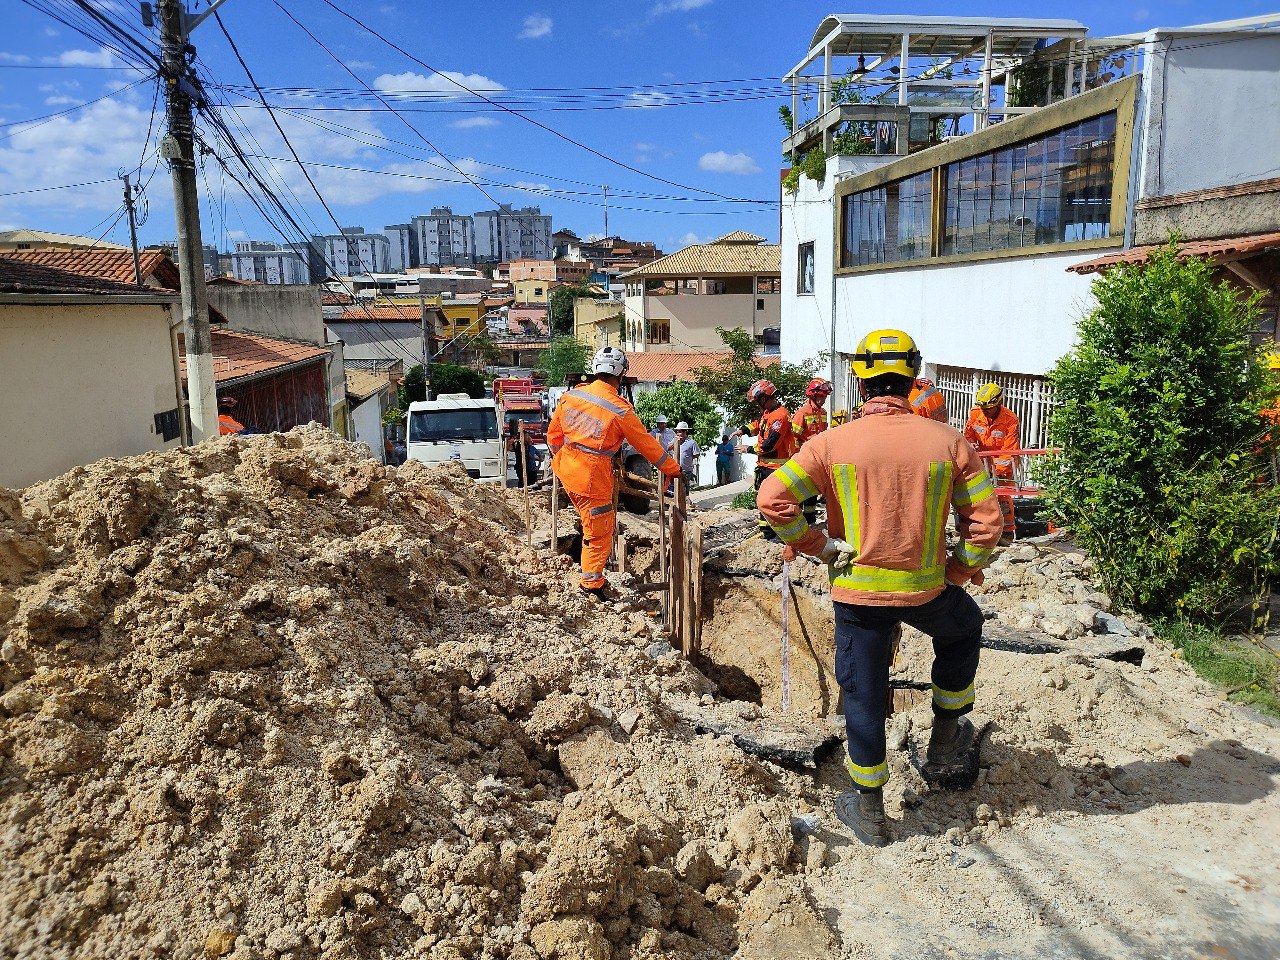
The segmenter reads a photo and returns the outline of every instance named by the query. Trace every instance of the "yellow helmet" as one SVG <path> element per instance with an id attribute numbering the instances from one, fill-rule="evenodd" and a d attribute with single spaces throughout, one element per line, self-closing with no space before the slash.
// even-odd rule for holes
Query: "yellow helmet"
<path id="1" fill-rule="evenodd" d="M 900 330 L 882 329 L 871 332 L 860 341 L 851 359 L 852 372 L 857 379 L 864 380 L 892 373 L 912 378 L 916 377 L 921 367 L 922 357 L 911 336 Z"/>
<path id="2" fill-rule="evenodd" d="M 989 382 L 978 388 L 975 397 L 976 404 L 980 407 L 993 407 L 999 405 L 1003 400 L 1003 391 L 999 384 Z"/>

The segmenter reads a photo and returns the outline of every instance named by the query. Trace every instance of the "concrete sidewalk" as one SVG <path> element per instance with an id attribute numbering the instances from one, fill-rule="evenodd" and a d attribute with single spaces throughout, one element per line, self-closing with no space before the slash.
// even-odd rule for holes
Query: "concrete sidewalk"
<path id="1" fill-rule="evenodd" d="M 688 494 L 688 499 L 700 509 L 709 510 L 729 506 L 734 497 L 743 492 L 751 490 L 753 486 L 753 481 L 750 477 L 727 484 L 696 490 Z"/>

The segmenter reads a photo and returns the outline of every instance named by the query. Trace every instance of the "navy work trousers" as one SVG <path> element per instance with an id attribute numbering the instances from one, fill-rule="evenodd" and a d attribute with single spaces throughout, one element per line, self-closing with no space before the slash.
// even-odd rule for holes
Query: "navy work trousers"
<path id="1" fill-rule="evenodd" d="M 904 622 L 932 638 L 935 653 L 931 673 L 934 713 L 957 716 L 971 711 L 974 701 L 974 681 L 978 667 L 984 618 L 974 599 L 962 588 L 948 584 L 940 596 L 922 605 L 911 607 L 872 606 L 835 602 L 836 681 L 842 690 L 848 741 L 847 770 L 859 789 L 876 789 L 888 781 L 886 725 L 893 638 L 897 626 Z"/>

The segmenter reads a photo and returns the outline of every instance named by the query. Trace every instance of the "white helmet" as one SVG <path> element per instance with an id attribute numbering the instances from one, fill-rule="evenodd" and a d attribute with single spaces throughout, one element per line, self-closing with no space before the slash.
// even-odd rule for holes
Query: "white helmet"
<path id="1" fill-rule="evenodd" d="M 622 377 L 629 368 L 629 361 L 624 351 L 618 348 L 610 346 L 605 346 L 598 351 L 593 358 L 591 368 L 592 373 L 599 374 L 605 374 Z"/>
<path id="2" fill-rule="evenodd" d="M 688 423 L 682 420 L 683 421 L 678 422 L 675 428 L 676 431 L 686 431 L 686 432 L 690 430 Z"/>

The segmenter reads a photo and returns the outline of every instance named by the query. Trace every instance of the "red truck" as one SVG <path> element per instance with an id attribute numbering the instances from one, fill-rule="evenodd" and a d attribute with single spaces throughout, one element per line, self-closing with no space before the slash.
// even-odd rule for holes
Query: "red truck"
<path id="1" fill-rule="evenodd" d="M 545 443 L 546 423 L 543 405 L 543 392 L 531 378 L 498 378 L 493 381 L 493 394 L 496 409 L 503 423 L 504 434 L 512 436 L 522 421 L 526 426 L 526 435 L 536 443 Z"/>

